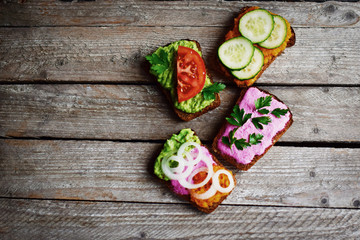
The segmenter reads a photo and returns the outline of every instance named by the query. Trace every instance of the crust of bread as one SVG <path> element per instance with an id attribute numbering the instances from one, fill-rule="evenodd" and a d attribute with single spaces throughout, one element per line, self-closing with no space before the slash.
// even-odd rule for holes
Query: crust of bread
<path id="1" fill-rule="evenodd" d="M 177 116 L 184 121 L 189 121 L 202 115 L 209 111 L 214 109 L 220 106 L 221 100 L 220 102 L 220 97 L 218 93 L 215 93 L 215 100 L 209 105 L 200 111 L 199 112 L 191 113 L 187 113 L 181 110 L 176 108 L 173 101 L 171 96 L 170 91 L 169 91 L 161 86 L 157 80 L 156 77 L 154 77 L 158 86 L 163 93 L 165 95 L 174 111 Z M 201 52 L 201 47 L 199 43 L 197 41 L 193 40 L 186 39 L 184 40 L 195 42 L 200 52 Z M 210 80 L 212 84 L 213 82 L 212 76 L 208 73 L 208 71 L 206 67 L 206 72 Z M 204 59 L 203 60 L 205 63 Z"/>
<path id="2" fill-rule="evenodd" d="M 264 150 L 264 152 L 260 155 L 255 155 L 251 162 L 247 164 L 242 164 L 237 162 L 236 159 L 230 156 L 223 154 L 222 154 L 217 145 L 219 139 L 222 135 L 224 133 L 226 125 L 225 121 L 219 132 L 215 138 L 212 145 L 212 150 L 219 156 L 223 159 L 227 161 L 239 169 L 245 171 L 249 170 L 259 159 L 263 157 L 270 148 L 274 145 L 293 123 L 292 114 L 289 108 L 290 117 L 284 128 L 277 132 L 277 133 L 272 139 L 272 144 Z M 243 98 L 248 88 L 244 88 L 240 94 L 236 104 L 239 104 Z M 264 90 L 257 88 L 262 92 L 272 96 L 275 99 L 280 102 L 284 104 L 283 102 L 274 95 Z"/>
<path id="3" fill-rule="evenodd" d="M 234 77 L 228 69 L 223 65 L 219 59 L 218 57 L 217 60 L 220 67 L 219 69 L 224 75 L 230 79 L 235 82 L 238 87 L 244 87 L 253 85 L 254 83 L 270 65 L 285 49 L 281 51 L 275 56 L 272 56 L 268 61 L 266 64 L 264 64 L 262 68 L 258 74 L 254 77 L 250 79 L 244 80 L 240 80 Z M 242 8 L 239 14 L 234 20 L 234 25 L 232 29 L 227 33 L 225 38 L 224 41 L 233 37 L 229 37 L 229 35 L 236 35 L 241 36 L 240 32 L 238 31 L 238 27 L 239 19 L 246 13 L 253 10 L 259 8 L 254 6 L 252 7 L 246 7 Z M 288 41 L 287 42 L 286 48 L 295 45 L 296 40 L 295 33 L 292 27 L 290 26 L 291 31 L 291 35 Z M 261 47 L 255 44 L 255 46 L 259 48 L 261 51 Z M 277 14 L 274 14 L 270 12 L 271 14 L 275 15 Z M 286 19 L 287 25 L 288 23 Z"/>
<path id="4" fill-rule="evenodd" d="M 188 201 L 195 207 L 201 211 L 205 213 L 210 213 L 214 211 L 221 203 L 222 201 L 226 199 L 228 195 L 230 195 L 233 190 L 231 191 L 226 195 L 222 196 L 220 200 L 216 202 L 213 203 L 211 207 L 205 208 L 198 205 L 193 201 L 191 200 L 190 195 L 184 195 L 176 194 L 172 185 L 170 181 L 166 181 L 157 177 L 163 184 L 167 185 L 167 186 L 173 193 L 174 194 L 187 201 Z M 219 161 L 214 154 L 212 154 L 209 148 L 201 143 L 201 146 L 203 146 L 207 148 L 212 157 L 216 164 L 222 167 L 224 167 Z M 233 177 L 235 186 L 236 186 L 236 179 L 232 173 Z M 194 130 L 195 136 L 196 134 Z"/>

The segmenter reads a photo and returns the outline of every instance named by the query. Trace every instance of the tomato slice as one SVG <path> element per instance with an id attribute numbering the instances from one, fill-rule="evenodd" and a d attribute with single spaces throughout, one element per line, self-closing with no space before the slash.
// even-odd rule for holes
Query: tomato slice
<path id="1" fill-rule="evenodd" d="M 203 88 L 205 83 L 206 73 L 205 65 L 203 60 L 201 56 L 194 50 L 183 46 L 178 46 L 177 63 L 177 87 L 178 103 L 182 102 L 192 98 L 198 94 Z"/>

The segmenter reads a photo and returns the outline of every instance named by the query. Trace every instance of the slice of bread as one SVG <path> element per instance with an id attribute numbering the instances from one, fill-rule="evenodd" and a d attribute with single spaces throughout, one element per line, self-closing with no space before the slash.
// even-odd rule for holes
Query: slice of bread
<path id="1" fill-rule="evenodd" d="M 155 79 L 157 84 L 161 90 L 163 92 L 170 103 L 175 113 L 178 117 L 184 121 L 189 121 L 202 115 L 203 114 L 220 106 L 221 101 L 218 93 L 215 93 L 215 100 L 209 105 L 204 108 L 200 111 L 193 113 L 188 113 L 177 108 L 176 108 L 171 95 L 170 91 L 161 86 L 159 82 Z M 199 51 L 201 52 L 201 48 L 200 43 L 194 40 L 185 40 L 187 41 L 191 41 L 195 43 Z M 209 73 L 207 69 L 206 68 L 206 73 L 212 83 L 214 83 L 212 77 Z M 174 81 L 176 81 L 176 73 L 175 76 L 172 77 L 174 77 Z"/>
<path id="2" fill-rule="evenodd" d="M 258 74 L 254 77 L 250 79 L 246 80 L 240 80 L 234 77 L 228 69 L 223 65 L 218 58 L 218 61 L 220 68 L 219 68 L 222 73 L 230 79 L 235 82 L 237 86 L 242 87 L 250 86 L 254 84 L 254 83 L 276 58 L 278 56 L 286 49 L 284 48 L 290 47 L 294 45 L 296 40 L 294 31 L 287 20 L 284 18 L 286 22 L 287 26 L 287 35 L 283 44 L 277 48 L 273 49 L 267 49 L 260 46 L 256 44 L 253 44 L 262 51 L 264 55 L 264 64 L 262 68 Z M 251 11 L 260 8 L 253 5 L 253 7 L 246 7 L 242 8 L 238 16 L 234 20 L 234 26 L 225 36 L 224 42 L 235 37 L 241 36 L 239 29 L 239 21 L 244 14 Z M 276 15 L 276 14 L 270 12 L 271 14 Z"/>
<path id="3" fill-rule="evenodd" d="M 292 114 L 288 107 L 280 100 L 275 96 L 268 92 L 255 87 L 249 87 L 251 88 L 246 88 L 242 91 L 236 104 L 239 105 L 240 109 L 244 109 L 246 114 L 250 113 L 252 114 L 251 118 L 241 127 L 236 131 L 235 136 L 238 139 L 244 138 L 247 142 L 251 133 L 264 135 L 263 136 L 261 143 L 252 145 L 241 150 L 238 150 L 233 144 L 232 149 L 222 142 L 223 137 L 228 137 L 230 131 L 236 127 L 226 121 L 225 122 L 218 133 L 213 142 L 212 148 L 215 153 L 241 170 L 247 171 L 249 169 L 272 147 L 293 123 Z M 270 112 L 267 114 L 260 114 L 255 108 L 255 100 L 261 97 L 271 96 L 272 99 L 270 107 L 264 107 Z M 263 125 L 263 129 L 257 129 L 252 122 L 252 118 L 260 117 L 268 115 L 271 121 L 268 125 Z M 272 114 L 271 113 L 275 108 L 288 109 L 287 113 L 279 118 Z"/>
<path id="4" fill-rule="evenodd" d="M 193 194 L 197 191 L 201 193 L 211 187 L 211 180 L 203 187 L 196 189 L 191 190 L 183 187 L 177 181 L 169 180 L 168 181 L 159 178 L 160 181 L 167 185 L 170 190 L 176 195 L 190 202 L 190 203 L 201 211 L 206 213 L 210 213 L 214 211 L 221 203 L 232 191 L 226 193 L 222 193 L 217 191 L 215 195 L 209 198 L 204 200 L 196 199 Z M 232 172 L 226 169 L 209 150 L 206 146 L 200 143 L 200 146 L 207 156 L 210 156 L 213 161 L 213 167 L 215 172 L 221 169 L 227 170 L 231 175 L 235 186 L 236 184 L 236 180 Z M 196 136 L 195 132 L 191 130 L 194 134 Z M 208 175 L 204 173 L 204 177 Z M 194 167 L 195 170 L 198 167 Z M 166 147 L 164 145 L 163 149 Z"/>

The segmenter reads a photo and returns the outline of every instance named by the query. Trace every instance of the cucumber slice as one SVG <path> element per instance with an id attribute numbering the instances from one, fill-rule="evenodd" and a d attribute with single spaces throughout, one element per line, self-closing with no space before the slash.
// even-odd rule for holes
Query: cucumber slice
<path id="1" fill-rule="evenodd" d="M 240 19 L 239 24 L 239 30 L 242 36 L 246 37 L 247 38 L 254 43 L 257 43 L 265 41 L 271 34 L 272 31 L 274 27 L 274 22 L 272 14 L 271 14 L 267 11 L 263 9 L 257 9 L 247 13 Z"/>
<path id="2" fill-rule="evenodd" d="M 264 63 L 264 56 L 262 52 L 262 51 L 255 47 L 254 54 L 252 59 L 249 65 L 243 69 L 242 70 L 238 70 L 232 71 L 231 72 L 237 79 L 242 80 L 250 79 L 257 75 L 261 69 Z"/>
<path id="3" fill-rule="evenodd" d="M 220 60 L 226 67 L 230 69 L 237 70 L 241 69 L 247 66 L 250 62 L 252 58 L 254 51 L 254 47 L 252 43 L 247 39 L 243 37 L 237 37 L 229 40 L 225 42 L 219 47 L 218 52 L 218 56 Z"/>
<path id="4" fill-rule="evenodd" d="M 272 49 L 279 47 L 285 40 L 287 33 L 287 25 L 285 20 L 280 16 L 275 15 L 274 17 L 273 15 L 275 25 L 270 37 L 263 42 L 259 43 L 260 46 L 265 48 Z"/>

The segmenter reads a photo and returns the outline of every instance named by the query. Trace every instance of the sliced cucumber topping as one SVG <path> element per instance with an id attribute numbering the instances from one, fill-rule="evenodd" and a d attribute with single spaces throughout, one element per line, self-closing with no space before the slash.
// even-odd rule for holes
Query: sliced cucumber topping
<path id="1" fill-rule="evenodd" d="M 218 56 L 220 60 L 226 67 L 230 69 L 237 70 L 241 69 L 247 66 L 250 62 L 254 53 L 254 47 L 251 42 L 247 39 L 243 37 L 237 37 L 229 40 L 225 42 L 219 47 L 218 52 Z"/>
<path id="2" fill-rule="evenodd" d="M 254 54 L 250 63 L 248 66 L 241 70 L 230 71 L 237 79 L 243 80 L 250 79 L 257 75 L 261 69 L 264 63 L 264 56 L 262 52 L 262 51 L 255 47 Z"/>
<path id="3" fill-rule="evenodd" d="M 271 34 L 272 31 L 274 27 L 274 22 L 272 14 L 271 14 L 267 11 L 263 9 L 257 9 L 247 13 L 240 19 L 239 26 L 239 30 L 242 36 L 246 37 L 248 39 L 254 43 L 257 43 L 265 41 Z"/>
<path id="4" fill-rule="evenodd" d="M 285 40 L 287 33 L 287 25 L 285 20 L 280 16 L 275 15 L 274 17 L 273 15 L 275 25 L 270 37 L 263 42 L 259 43 L 260 46 L 265 48 L 272 49 L 279 47 Z"/>

